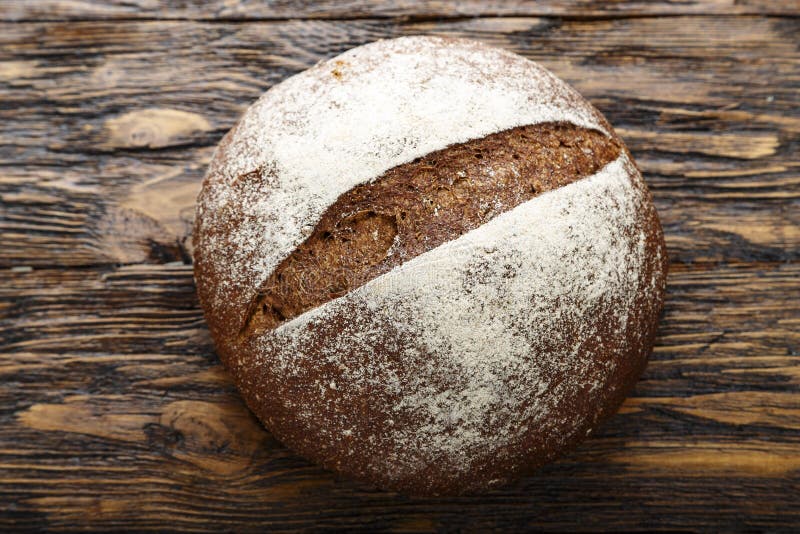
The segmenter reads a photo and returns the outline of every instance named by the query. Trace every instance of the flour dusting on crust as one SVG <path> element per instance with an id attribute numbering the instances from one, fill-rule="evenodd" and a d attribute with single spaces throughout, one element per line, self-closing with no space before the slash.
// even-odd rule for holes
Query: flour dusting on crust
<path id="1" fill-rule="evenodd" d="M 305 443 L 291 444 L 302 449 L 327 441 L 350 443 L 352 454 L 373 459 L 362 467 L 367 477 L 405 478 L 432 467 L 454 475 L 470 470 L 475 462 L 499 460 L 510 450 L 524 450 L 532 431 L 544 443 L 561 443 L 592 422 L 576 416 L 553 420 L 552 414 L 563 412 L 576 402 L 600 406 L 610 389 L 617 387 L 613 375 L 643 331 L 628 324 L 628 312 L 655 305 L 661 275 L 640 281 L 646 262 L 660 263 L 660 258 L 648 257 L 642 220 L 649 198 L 631 161 L 624 155 L 593 176 L 544 194 L 502 214 L 481 227 L 409 261 L 345 295 L 315 308 L 261 336 L 256 345 L 257 357 L 245 367 L 260 369 L 243 382 L 244 389 L 259 388 L 261 372 L 282 382 L 306 385 L 291 395 L 275 394 L 290 401 Z M 370 391 L 369 407 L 363 408 L 363 392 Z M 371 448 L 387 452 L 379 455 L 370 454 Z"/>
<path id="2" fill-rule="evenodd" d="M 268 90 L 246 113 L 212 160 L 198 207 L 199 244 L 205 256 L 224 258 L 218 265 L 208 265 L 220 280 L 207 305 L 218 309 L 240 308 L 253 290 L 257 290 L 282 260 L 307 237 L 326 209 L 343 193 L 377 177 L 389 169 L 448 146 L 522 125 L 561 121 L 605 132 L 601 117 L 574 90 L 540 66 L 517 55 L 470 41 L 432 37 L 409 37 L 372 43 L 352 50 L 290 78 Z M 234 228 L 230 233 L 214 232 L 217 228 Z"/>
<path id="3" fill-rule="evenodd" d="M 215 153 L 198 202 L 195 232 L 195 265 L 199 294 L 220 353 L 251 408 L 277 437 L 296 451 L 323 465 L 390 488 L 429 492 L 484 488 L 514 476 L 518 470 L 542 463 L 595 428 L 597 419 L 616 407 L 642 369 L 652 345 L 663 296 L 666 261 L 661 229 L 645 184 L 625 150 L 596 174 L 542 194 L 499 215 L 478 228 L 415 257 L 342 296 L 299 315 L 268 332 L 240 334 L 251 301 L 279 263 L 304 241 L 336 198 L 358 185 L 379 178 L 385 171 L 451 145 L 520 126 L 559 121 L 613 135 L 600 114 L 575 91 L 541 67 L 514 54 L 464 40 L 416 37 L 379 42 L 357 48 L 276 85 L 250 108 Z"/>

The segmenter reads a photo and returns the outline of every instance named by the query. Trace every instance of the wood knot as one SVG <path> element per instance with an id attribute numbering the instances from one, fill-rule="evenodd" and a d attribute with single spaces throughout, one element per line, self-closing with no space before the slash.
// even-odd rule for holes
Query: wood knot
<path id="1" fill-rule="evenodd" d="M 106 148 L 161 148 L 185 144 L 192 141 L 194 135 L 211 130 L 211 126 L 205 118 L 197 114 L 179 110 L 154 108 L 130 112 L 109 120 L 105 124 L 107 140 L 101 145 Z"/>
<path id="2" fill-rule="evenodd" d="M 219 404 L 207 402 L 186 400 L 174 402 L 165 407 L 159 419 L 161 441 L 157 435 L 153 441 L 160 447 L 164 446 L 174 456 L 190 462 L 202 468 L 220 475 L 231 475 L 242 471 L 249 465 L 255 452 L 264 446 L 264 440 L 268 437 L 254 417 L 240 404 Z M 163 443 L 164 435 L 168 443 Z"/>

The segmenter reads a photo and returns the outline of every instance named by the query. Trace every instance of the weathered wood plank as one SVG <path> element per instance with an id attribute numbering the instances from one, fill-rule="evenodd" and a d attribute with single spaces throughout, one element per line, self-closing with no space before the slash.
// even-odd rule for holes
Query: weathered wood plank
<path id="1" fill-rule="evenodd" d="M 128 19 L 251 20 L 311 18 L 315 19 L 381 17 L 406 18 L 448 18 L 484 16 L 554 16 L 577 18 L 591 18 L 615 16 L 726 14 L 777 14 L 788 15 L 800 13 L 800 7 L 794 1 L 754 0 L 687 0 L 680 2 L 656 2 L 637 0 L 606 2 L 595 0 L 552 0 L 532 2 L 517 0 L 510 1 L 452 0 L 437 1 L 353 0 L 342 2 L 327 0 L 318 2 L 302 1 L 257 2 L 220 0 L 208 2 L 193 1 L 176 3 L 163 0 L 118 0 L 108 1 L 88 0 L 78 1 L 48 0 L 33 2 L 22 2 L 11 0 L 0 0 L 0 18 L 9 21 L 32 20 L 82 20 L 115 18 Z"/>
<path id="2" fill-rule="evenodd" d="M 557 21 L 538 18 L 477 19 L 445 22 L 327 21 L 294 21 L 277 23 L 115 22 L 4 24 L 0 30 L 0 201 L 1 265 L 70 266 L 186 260 L 194 196 L 214 145 L 249 103 L 277 81 L 349 47 L 382 37 L 428 32 L 478 38 L 538 60 L 572 83 L 606 113 L 628 142 L 651 185 L 668 235 L 669 252 L 673 261 L 795 261 L 800 255 L 800 53 L 796 45 L 800 20 L 751 17 L 670 17 L 651 19 Z"/>
<path id="3" fill-rule="evenodd" d="M 650 17 L 659 14 L 799 14 L 797 2 L 713 0 L 709 2 L 435 2 L 259 3 L 185 2 L 165 13 L 165 2 L 0 2 L 0 19 L 32 22 L 0 24 L 0 268 L 0 300 L 0 530 L 43 528 L 62 530 L 293 530 L 297 529 L 418 530 L 796 530 L 800 517 L 800 207 L 800 19 L 791 17 L 717 16 Z M 672 264 L 663 323 L 650 366 L 623 410 L 577 451 L 514 486 L 485 496 L 423 501 L 373 491 L 310 466 L 274 441 L 248 413 L 217 360 L 194 295 L 188 238 L 194 196 L 214 145 L 247 105 L 272 84 L 342 50 L 376 38 L 428 32 L 481 39 L 538 60 L 572 83 L 602 109 L 629 143 L 650 184 L 664 224 Z M 94 22 L 39 23 L 41 19 L 99 19 Z M 480 13 L 501 18 L 466 18 Z"/>
<path id="4" fill-rule="evenodd" d="M 792 528 L 800 518 L 796 497 L 800 488 L 800 372 L 800 264 L 762 264 L 701 268 L 678 265 L 669 276 L 667 305 L 656 351 L 642 380 L 619 414 L 578 450 L 515 486 L 478 498 L 419 500 L 372 491 L 307 464 L 274 441 L 249 414 L 215 356 L 197 304 L 189 265 L 161 265 L 59 270 L 4 271 L 0 291 L 0 463 L 0 522 L 21 527 L 123 529 L 240 530 L 258 525 L 283 530 L 316 526 L 412 530 L 514 528 L 644 530 L 657 518 L 660 529 Z"/>

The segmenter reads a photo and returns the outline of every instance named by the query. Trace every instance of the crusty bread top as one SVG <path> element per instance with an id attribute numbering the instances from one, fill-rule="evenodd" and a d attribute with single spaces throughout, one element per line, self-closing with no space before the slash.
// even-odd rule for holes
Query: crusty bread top
<path id="1" fill-rule="evenodd" d="M 275 86 L 250 108 L 216 151 L 199 200 L 195 230 L 195 268 L 198 290 L 218 349 L 248 404 L 282 443 L 326 466 L 385 487 L 428 493 L 486 487 L 503 481 L 519 469 L 544 461 L 587 433 L 620 402 L 640 372 L 652 345 L 663 298 L 666 264 L 663 236 L 647 188 L 625 148 L 599 113 L 564 82 L 525 58 L 469 41 L 419 37 L 380 42 L 355 49 Z M 279 264 L 313 232 L 326 210 L 350 190 L 426 154 L 524 125 L 558 123 L 596 130 L 614 141 L 616 157 L 597 171 L 517 204 L 491 197 L 493 217 L 355 286 L 336 298 L 285 317 L 276 328 L 242 329 L 260 290 Z M 520 171 L 511 158 L 505 170 Z"/>
<path id="2" fill-rule="evenodd" d="M 445 488 L 463 478 L 474 481 L 486 465 L 522 464 L 526 454 L 537 458 L 562 447 L 587 429 L 628 383 L 619 379 L 637 368 L 649 349 L 663 292 L 664 260 L 658 227 L 645 185 L 625 152 L 597 174 L 543 194 L 500 215 L 480 227 L 416 257 L 339 298 L 323 304 L 249 340 L 242 361 L 233 364 L 245 395 L 288 445 L 329 466 L 347 465 L 346 469 L 390 487 L 402 487 L 410 480 Z"/>
<path id="3" fill-rule="evenodd" d="M 621 146 L 618 141 L 600 132 L 564 123 L 541 123 L 514 128 L 462 143 L 454 144 L 389 170 L 374 181 L 357 186 L 342 195 L 326 210 L 311 235 L 278 265 L 252 302 L 243 335 L 272 328 L 285 321 L 346 293 L 420 254 L 459 237 L 535 196 L 592 175 L 620 156 Z"/>
<path id="4" fill-rule="evenodd" d="M 290 78 L 270 89 L 246 112 L 237 126 L 227 135 L 214 155 L 198 204 L 196 243 L 206 261 L 204 274 L 218 282 L 202 296 L 215 315 L 225 316 L 224 333 L 232 335 L 241 329 L 250 299 L 280 262 L 305 239 L 328 207 L 343 193 L 382 174 L 386 170 L 447 146 L 518 126 L 546 122 L 565 122 L 607 133 L 602 117 L 574 90 L 540 66 L 517 55 L 472 41 L 431 37 L 409 37 L 372 43 L 352 50 Z"/>

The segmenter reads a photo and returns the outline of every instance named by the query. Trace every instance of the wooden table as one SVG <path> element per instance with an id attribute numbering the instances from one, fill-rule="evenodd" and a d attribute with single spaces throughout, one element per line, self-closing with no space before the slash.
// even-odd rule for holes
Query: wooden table
<path id="1" fill-rule="evenodd" d="M 547 3 L 353 0 L 345 3 L 272 2 L 246 7 L 227 1 L 183 2 L 174 10 L 164 1 L 0 2 L 0 463 L 0 529 L 42 529 L 247 531 L 271 529 L 446 530 L 798 530 L 800 524 L 800 3 L 795 1 L 725 0 L 673 2 L 553 0 Z M 411 34 L 443 34 L 480 39 L 536 59 L 575 86 L 607 115 L 634 153 L 651 188 L 664 225 L 671 262 L 666 309 L 651 364 L 622 411 L 576 451 L 512 487 L 474 498 L 422 500 L 374 491 L 314 467 L 278 444 L 246 410 L 216 357 L 196 299 L 191 273 L 189 232 L 195 195 L 215 144 L 249 104 L 271 85 L 323 59 L 370 40 Z"/>

